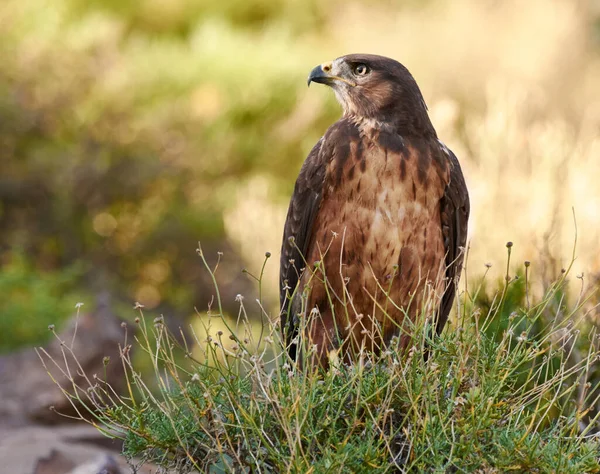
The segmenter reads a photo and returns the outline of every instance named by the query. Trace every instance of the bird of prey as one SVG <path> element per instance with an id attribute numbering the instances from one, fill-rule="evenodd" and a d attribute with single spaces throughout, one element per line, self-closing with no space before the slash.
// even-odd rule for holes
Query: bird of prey
<path id="1" fill-rule="evenodd" d="M 310 73 L 307 81 L 329 85 L 343 109 L 343 117 L 331 126 L 310 152 L 299 173 L 291 200 L 284 229 L 280 266 L 281 326 L 290 356 L 301 358 L 302 338 L 306 336 L 313 351 L 310 365 L 328 366 L 332 354 L 347 346 L 344 356 L 348 360 L 351 346 L 378 353 L 393 336 L 399 336 L 400 348 L 407 348 L 411 339 L 411 325 L 421 313 L 433 316 L 438 334 L 443 329 L 451 309 L 463 259 L 469 213 L 469 196 L 459 163 L 455 155 L 440 141 L 430 120 L 422 94 L 414 78 L 401 63 L 386 57 L 363 54 L 351 54 L 317 66 Z"/>

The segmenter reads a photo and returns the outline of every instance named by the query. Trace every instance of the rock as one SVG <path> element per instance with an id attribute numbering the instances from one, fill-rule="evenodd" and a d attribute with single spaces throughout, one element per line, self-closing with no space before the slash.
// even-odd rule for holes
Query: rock
<path id="1" fill-rule="evenodd" d="M 106 443 L 107 439 L 91 426 L 70 424 L 63 426 L 30 426 L 0 432 L 0 473 L 21 474 L 125 474 L 133 471 L 123 457 L 119 456 L 122 444 L 113 439 L 112 449 L 107 448 Z M 136 464 L 138 474 L 151 474 L 157 472 L 157 467 L 149 465 L 140 466 Z"/>
<path id="2" fill-rule="evenodd" d="M 76 467 L 75 463 L 64 454 L 54 449 L 51 449 L 50 453 L 46 456 L 41 457 L 37 462 L 33 470 L 33 474 L 50 474 L 65 473 L 70 471 Z"/>
<path id="3" fill-rule="evenodd" d="M 79 466 L 69 472 L 69 474 L 123 474 L 116 459 L 110 455 L 103 455 L 94 460 Z"/>
<path id="4" fill-rule="evenodd" d="M 67 376 L 50 359 L 55 360 L 65 371 L 64 349 L 67 357 L 70 374 L 78 374 L 78 367 L 68 349 L 72 350 L 83 370 L 90 378 L 94 373 L 104 379 L 105 371 L 107 380 L 118 392 L 124 383 L 123 370 L 120 362 L 118 343 L 123 340 L 124 330 L 120 327 L 121 321 L 111 312 L 108 295 L 101 295 L 95 311 L 72 318 L 63 332 L 40 351 L 48 369 L 54 379 L 67 390 L 73 390 Z M 68 420 L 47 409 L 52 405 L 57 412 L 74 416 L 75 411 L 66 397 L 48 375 L 35 349 L 31 348 L 0 357 L 0 428 L 26 425 L 32 420 L 44 423 L 63 423 Z M 75 375 L 75 380 L 86 389 L 88 385 L 83 377 Z M 110 357 L 110 362 L 105 369 L 103 362 L 105 357 Z M 63 348 L 60 341 L 65 342 Z"/>
<path id="5" fill-rule="evenodd" d="M 15 474 L 122 474 L 132 472 L 132 468 L 120 454 L 123 443 L 105 436 L 93 427 L 82 422 L 75 424 L 68 418 L 56 414 L 56 412 L 72 415 L 77 414 L 69 401 L 49 375 L 65 389 L 72 391 L 72 385 L 66 373 L 73 374 L 75 382 L 85 390 L 90 385 L 80 373 L 81 369 L 93 381 L 92 376 L 96 374 L 102 379 L 106 379 L 117 392 L 121 390 L 125 380 L 121 363 L 118 344 L 124 340 L 124 330 L 119 319 L 112 313 L 108 296 L 102 294 L 94 311 L 72 318 L 60 335 L 40 351 L 48 373 L 34 348 L 26 349 L 16 353 L 0 357 L 0 472 Z M 137 464 L 134 473 L 149 474 L 158 472 L 157 467 Z M 106 366 L 103 361 L 107 356 L 111 362 Z M 55 411 L 47 409 L 52 405 Z"/>

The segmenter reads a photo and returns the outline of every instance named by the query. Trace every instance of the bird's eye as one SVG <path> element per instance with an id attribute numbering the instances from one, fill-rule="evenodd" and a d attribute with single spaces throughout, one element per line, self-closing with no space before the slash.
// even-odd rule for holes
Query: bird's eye
<path id="1" fill-rule="evenodd" d="M 357 64 L 354 68 L 353 73 L 358 76 L 363 76 L 367 75 L 370 71 L 370 69 L 364 64 Z"/>

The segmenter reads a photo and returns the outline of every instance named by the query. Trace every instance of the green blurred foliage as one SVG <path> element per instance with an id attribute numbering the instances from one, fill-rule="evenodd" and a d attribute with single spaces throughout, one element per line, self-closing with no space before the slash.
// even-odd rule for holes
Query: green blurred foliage
<path id="1" fill-rule="evenodd" d="M 17 348 L 25 341 L 34 344 L 40 343 L 47 339 L 49 334 L 48 326 L 56 323 L 60 324 L 66 317 L 75 313 L 75 302 L 85 302 L 74 298 L 82 298 L 83 294 L 79 292 L 77 296 L 72 293 L 76 281 L 82 272 L 81 266 L 77 265 L 59 272 L 42 272 L 38 270 L 28 261 L 24 255 L 14 252 L 12 261 L 5 266 L 0 274 L 0 338 L 0 353 Z"/>
<path id="2" fill-rule="evenodd" d="M 217 2 L 213 0 L 173 0 L 169 1 L 151 0 L 138 1 L 132 0 L 95 0 L 89 1 L 71 0 L 74 15 L 79 15 L 98 10 L 109 12 L 120 17 L 130 31 L 185 36 L 194 30 L 199 20 L 210 17 L 223 19 L 235 27 L 261 28 L 268 23 L 284 21 L 288 23 L 287 19 L 293 18 L 294 22 L 291 26 L 296 33 L 319 25 L 319 20 L 323 21 L 323 9 L 319 7 L 319 2 L 312 0 L 233 0 Z"/>

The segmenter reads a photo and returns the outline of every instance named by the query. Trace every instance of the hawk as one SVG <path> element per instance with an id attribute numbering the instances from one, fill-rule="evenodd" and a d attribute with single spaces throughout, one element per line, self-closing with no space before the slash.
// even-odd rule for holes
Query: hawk
<path id="1" fill-rule="evenodd" d="M 395 335 L 399 336 L 401 348 L 407 348 L 411 338 L 410 326 L 421 312 L 434 315 L 437 333 L 443 329 L 451 309 L 463 260 L 469 213 L 469 196 L 458 159 L 438 138 L 419 87 L 407 68 L 393 59 L 375 55 L 351 54 L 317 66 L 310 73 L 307 81 L 329 85 L 343 109 L 343 116 L 327 130 L 308 155 L 296 181 L 285 223 L 280 264 L 281 326 L 290 356 L 298 357 L 302 336 L 307 336 L 315 352 L 311 364 L 327 366 L 332 351 L 348 346 L 376 353 Z"/>

